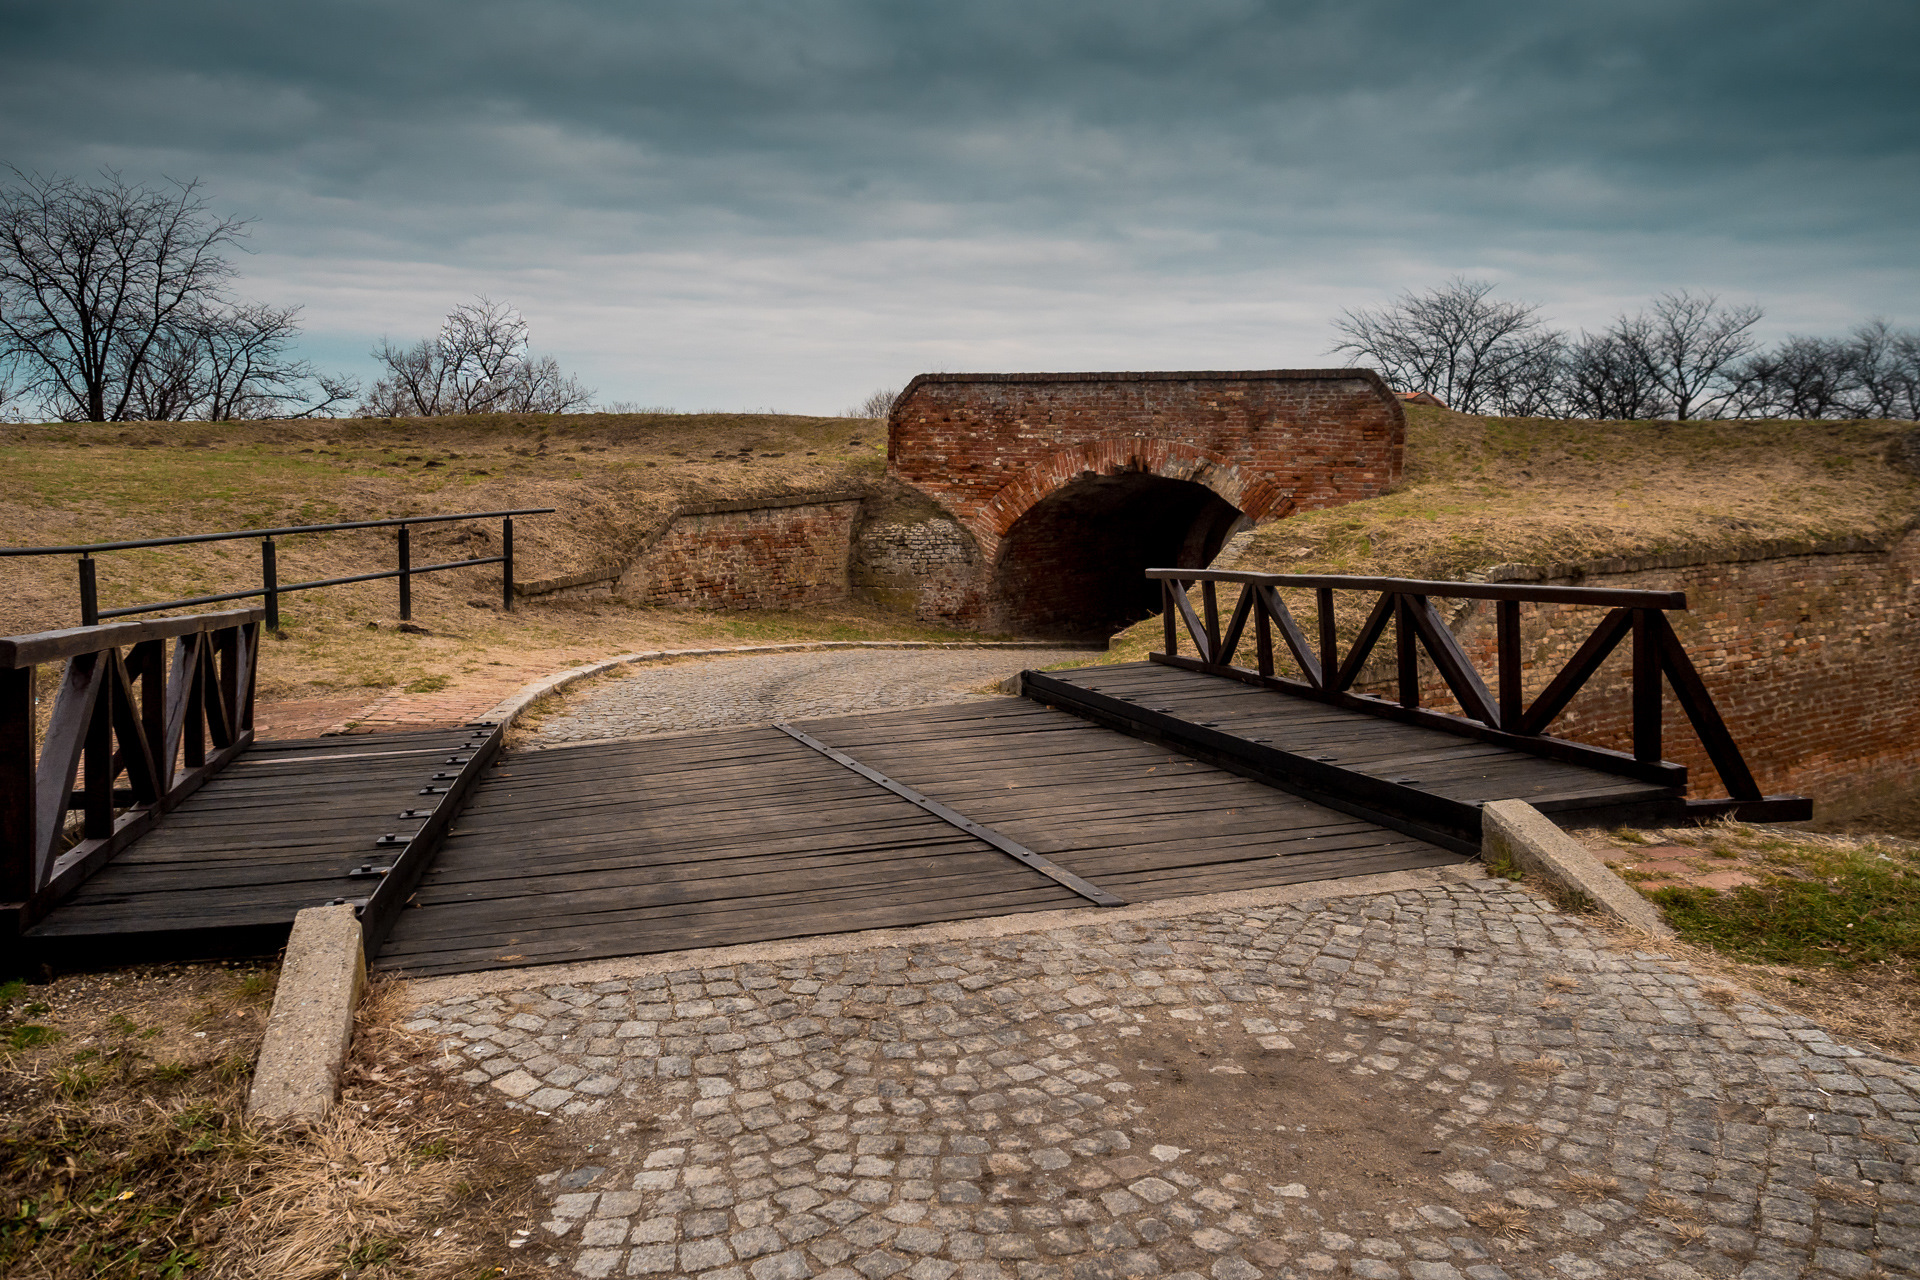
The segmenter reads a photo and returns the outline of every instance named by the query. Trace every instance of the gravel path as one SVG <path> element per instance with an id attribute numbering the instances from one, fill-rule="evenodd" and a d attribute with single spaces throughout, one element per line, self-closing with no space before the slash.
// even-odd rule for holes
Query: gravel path
<path id="1" fill-rule="evenodd" d="M 953 703 L 992 696 L 984 690 L 1022 669 L 1055 664 L 1074 655 L 1051 649 L 874 650 L 807 652 L 705 659 L 646 668 L 577 699 L 564 711 L 548 718 L 530 741 L 537 746 L 650 735 L 658 733 L 746 725 Z"/>

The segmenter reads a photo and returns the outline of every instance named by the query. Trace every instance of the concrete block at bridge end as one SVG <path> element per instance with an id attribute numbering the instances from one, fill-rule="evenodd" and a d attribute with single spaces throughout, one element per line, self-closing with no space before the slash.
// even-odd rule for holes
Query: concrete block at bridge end
<path id="1" fill-rule="evenodd" d="M 1482 859 L 1491 867 L 1509 866 L 1538 875 L 1606 915 L 1659 939 L 1674 936 L 1656 908 L 1584 847 L 1529 804 L 1516 799 L 1485 803 L 1482 809 Z"/>
<path id="2" fill-rule="evenodd" d="M 311 907 L 297 912 L 280 971 L 276 992 L 248 1098 L 249 1117 L 285 1120 L 320 1119 L 337 1100 L 341 1076 L 353 1030 L 354 1009 L 367 981 L 361 928 L 352 905 Z"/>

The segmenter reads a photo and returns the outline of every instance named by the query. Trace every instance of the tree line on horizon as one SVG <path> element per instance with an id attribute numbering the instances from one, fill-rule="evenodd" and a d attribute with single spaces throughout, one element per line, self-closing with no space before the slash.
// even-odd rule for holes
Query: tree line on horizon
<path id="1" fill-rule="evenodd" d="M 371 352 L 385 372 L 363 396 L 355 378 L 322 372 L 295 355 L 300 307 L 278 308 L 236 297 L 230 285 L 238 273 L 226 255 L 241 245 L 249 223 L 213 215 L 195 180 L 160 187 L 133 185 L 107 170 L 97 182 L 26 174 L 8 166 L 14 181 L 0 189 L 0 412 L 26 403 L 58 421 L 212 421 L 314 417 L 351 405 L 357 416 L 422 416 L 494 412 L 557 413 L 589 407 L 594 394 L 549 357 L 531 356 L 527 323 L 512 306 L 483 297 L 455 306 L 436 333 L 408 346 L 383 338 Z"/>
<path id="2" fill-rule="evenodd" d="M 594 394 L 550 358 L 531 355 L 528 324 L 513 307 L 482 296 L 454 307 L 435 334 L 408 345 L 383 338 L 371 351 L 383 373 L 364 394 L 355 379 L 323 372 L 296 356 L 300 307 L 279 308 L 235 296 L 229 251 L 240 247 L 249 223 L 213 215 L 195 180 L 160 187 L 131 185 L 110 169 L 96 182 L 27 174 L 7 166 L 15 181 L 0 187 L 0 416 L 17 417 L 25 404 L 60 421 L 229 420 L 318 416 L 350 406 L 356 417 L 400 417 L 487 413 L 559 413 L 592 409 Z M 1534 304 L 1493 299 L 1490 283 L 1457 278 L 1421 294 L 1409 293 L 1381 307 L 1343 312 L 1333 323 L 1350 364 L 1373 363 L 1396 392 L 1427 392 L 1460 412 L 1559 418 L 1920 418 L 1920 334 L 1872 319 L 1841 338 L 1793 336 L 1767 349 L 1753 336 L 1761 308 L 1723 305 L 1712 294 L 1668 293 L 1599 332 L 1572 335 L 1549 327 Z M 883 389 L 845 412 L 849 417 L 884 417 L 894 396 Z"/>
<path id="3" fill-rule="evenodd" d="M 1723 305 L 1716 296 L 1681 290 L 1664 294 L 1636 314 L 1618 316 L 1604 331 L 1574 335 L 1550 328 L 1535 304 L 1493 299 L 1493 283 L 1456 278 L 1420 294 L 1408 293 L 1378 308 L 1345 311 L 1333 323 L 1342 340 L 1331 349 L 1353 364 L 1373 363 L 1397 393 L 1429 393 L 1456 411 L 1504 416 L 1602 420 L 1691 419 L 1920 419 L 1920 334 L 1874 318 L 1841 338 L 1793 336 L 1767 348 L 1752 334 L 1764 313 L 1757 305 Z"/>

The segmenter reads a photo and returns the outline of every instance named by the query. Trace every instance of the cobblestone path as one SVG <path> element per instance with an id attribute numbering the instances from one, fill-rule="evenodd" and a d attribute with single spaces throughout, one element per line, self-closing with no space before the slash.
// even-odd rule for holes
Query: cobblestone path
<path id="1" fill-rule="evenodd" d="M 1055 649 L 872 650 L 809 652 L 715 658 L 644 668 L 577 700 L 569 709 L 546 720 L 532 740 L 538 746 L 659 733 L 883 711 L 922 705 L 949 704 L 986 696 L 978 691 L 1026 668 L 1055 664 L 1074 655 Z"/>
<path id="2" fill-rule="evenodd" d="M 1702 985 L 1678 964 L 1624 948 L 1510 883 L 1431 871 L 1405 891 L 1217 911 L 1087 914 L 1088 924 L 984 938 L 954 932 L 883 950 L 823 937 L 766 962 L 674 971 L 634 961 L 625 978 L 572 985 L 557 977 L 488 994 L 475 978 L 419 983 L 414 1029 L 438 1036 L 468 1081 L 580 1126 L 592 1153 L 546 1179 L 550 1214 L 525 1234 L 529 1258 L 584 1276 L 698 1277 L 705 1280 L 1077 1280 L 1353 1276 L 1373 1280 L 1554 1280 L 1912 1276 L 1920 1273 L 1920 1071 L 1839 1043 L 1808 1021 Z"/>

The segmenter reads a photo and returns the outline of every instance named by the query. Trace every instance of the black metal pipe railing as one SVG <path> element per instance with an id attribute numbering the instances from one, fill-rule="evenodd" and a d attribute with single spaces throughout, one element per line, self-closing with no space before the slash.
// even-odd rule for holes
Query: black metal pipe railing
<path id="1" fill-rule="evenodd" d="M 513 605 L 513 516 L 554 513 L 555 508 L 529 508 L 270 528 L 63 546 L 0 548 L 0 557 L 76 554 L 82 625 L 95 626 L 103 619 L 252 598 L 264 600 L 266 629 L 279 630 L 279 596 L 285 593 L 390 578 L 399 579 L 399 615 L 404 622 L 412 619 L 412 579 L 415 575 L 498 563 L 502 565 L 502 608 L 511 612 Z M 99 609 L 95 553 L 246 539 L 261 538 L 261 585 L 259 589 L 212 594 L 107 610 Z M 392 570 L 283 585 L 278 582 L 276 536 L 396 527 L 398 531 L 398 568 Z M 501 555 L 416 567 L 412 563 L 410 525 L 496 518 L 502 520 Z"/>
<path id="2" fill-rule="evenodd" d="M 555 508 L 536 508 L 457 513 L 444 515 L 390 518 L 377 520 L 254 529 L 211 534 L 189 535 L 89 544 L 20 548 L 0 548 L 0 557 L 59 554 L 89 555 L 97 552 L 310 533 L 450 522 L 459 520 L 505 518 L 519 515 L 552 514 Z"/>

